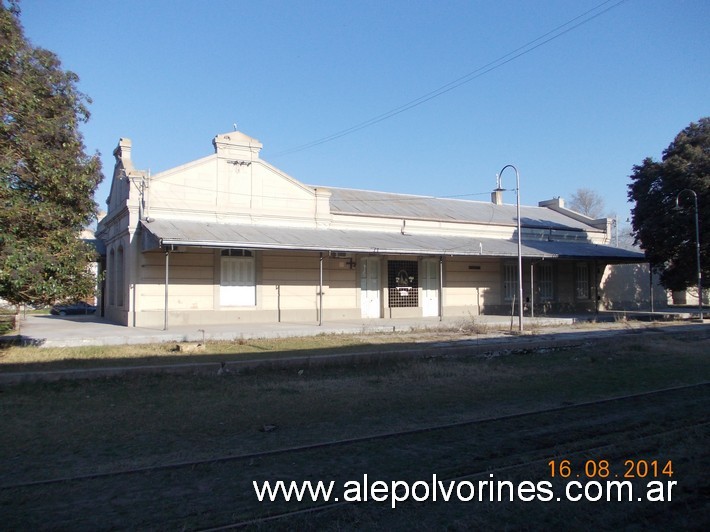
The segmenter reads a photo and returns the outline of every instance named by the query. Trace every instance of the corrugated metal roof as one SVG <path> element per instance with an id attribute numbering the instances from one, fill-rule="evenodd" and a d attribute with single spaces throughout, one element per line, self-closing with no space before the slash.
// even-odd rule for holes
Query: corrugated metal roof
<path id="1" fill-rule="evenodd" d="M 376 216 L 456 222 L 471 222 L 485 224 L 517 225 L 516 216 L 516 205 L 505 204 L 497 206 L 491 202 L 432 197 L 328 187 L 317 187 L 331 192 L 330 204 L 332 213 Z M 546 207 L 521 206 L 521 225 L 526 228 L 547 229 L 563 229 L 576 231 L 599 232 L 599 229 L 571 218 Z"/>
<path id="2" fill-rule="evenodd" d="M 155 220 L 143 225 L 154 238 L 143 245 L 147 249 L 154 249 L 163 245 L 175 245 L 224 248 L 275 249 L 395 254 L 476 256 L 497 257 L 517 257 L 517 241 L 459 236 L 402 234 L 398 232 L 386 232 L 331 229 L 315 229 L 284 227 L 210 223 L 180 220 Z M 612 262 L 646 262 L 643 254 L 615 247 L 584 242 L 523 241 L 522 256 L 529 258 L 595 258 L 608 260 Z"/>

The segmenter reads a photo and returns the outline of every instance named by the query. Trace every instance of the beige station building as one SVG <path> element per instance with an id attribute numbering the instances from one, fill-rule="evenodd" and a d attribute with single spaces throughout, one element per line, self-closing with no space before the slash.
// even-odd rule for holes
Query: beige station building
<path id="1" fill-rule="evenodd" d="M 114 154 L 116 161 L 106 215 L 99 223 L 97 236 L 105 245 L 104 274 L 99 301 L 101 314 L 114 322 L 134 327 L 167 328 L 171 325 L 292 322 L 437 316 L 509 315 L 519 305 L 517 205 L 503 204 L 500 192 L 492 192 L 491 201 L 474 201 L 307 185 L 261 159 L 261 142 L 238 131 L 215 136 L 213 154 L 154 175 L 135 168 L 131 159 L 131 140 L 121 138 Z M 560 198 L 520 207 L 524 313 L 530 315 L 593 312 L 603 299 L 601 282 L 607 265 L 646 262 L 640 253 L 611 246 L 611 219 L 592 219 L 565 208 Z"/>

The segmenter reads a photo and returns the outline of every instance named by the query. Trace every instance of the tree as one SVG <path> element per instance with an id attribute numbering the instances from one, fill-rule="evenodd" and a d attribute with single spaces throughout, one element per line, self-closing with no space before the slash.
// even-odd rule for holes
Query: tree
<path id="1" fill-rule="evenodd" d="M 77 90 L 78 75 L 61 68 L 60 61 L 54 53 L 31 45 L 26 39 L 19 19 L 20 11 L 15 1 L 0 0 L 0 297 L 14 304 L 50 304 L 56 301 L 86 297 L 94 291 L 96 279 L 87 266 L 95 258 L 93 249 L 80 240 L 80 232 L 96 215 L 97 206 L 93 200 L 93 194 L 102 178 L 99 155 L 87 156 L 78 126 L 89 119 L 88 106 L 90 99 Z"/>
<path id="2" fill-rule="evenodd" d="M 654 270 L 660 273 L 663 286 L 672 290 L 682 290 L 697 284 L 695 219 L 696 215 L 692 190 L 697 196 L 704 288 L 710 279 L 710 243 L 708 239 L 710 235 L 710 117 L 705 117 L 687 127 L 679 133 L 664 152 L 660 163 L 648 157 L 639 165 L 634 166 L 627 197 L 636 204 L 632 211 L 632 227 L 636 243 L 641 245 Z"/>
<path id="3" fill-rule="evenodd" d="M 583 188 L 579 188 L 576 192 L 571 195 L 569 207 L 570 209 L 595 219 L 602 217 L 604 209 L 604 200 L 600 195 L 591 189 Z"/>

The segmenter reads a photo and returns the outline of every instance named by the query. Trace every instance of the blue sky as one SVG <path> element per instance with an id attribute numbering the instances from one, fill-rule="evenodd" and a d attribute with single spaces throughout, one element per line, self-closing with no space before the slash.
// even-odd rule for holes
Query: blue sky
<path id="1" fill-rule="evenodd" d="M 261 157 L 304 183 L 439 196 L 469 195 L 470 199 L 487 200 L 498 170 L 511 163 L 520 170 L 522 203 L 531 204 L 557 196 L 567 197 L 582 186 L 597 191 L 623 224 L 630 209 L 625 192 L 633 166 L 648 156 L 658 158 L 679 131 L 710 112 L 710 1 L 699 0 L 613 0 L 599 7 L 603 0 L 350 0 L 209 0 L 139 0 L 105 1 L 75 0 L 23 0 L 21 20 L 32 43 L 56 52 L 64 67 L 80 75 L 79 88 L 93 99 L 91 120 L 82 128 L 88 153 L 101 152 L 106 177 L 95 198 L 104 208 L 114 163 L 112 153 L 120 137 L 132 138 L 135 166 L 155 173 L 213 153 L 212 137 L 237 128 L 264 143 Z M 294 149 L 357 125 L 426 95 L 524 46 L 588 11 L 598 17 L 512 60 L 414 108 L 340 138 L 298 151 Z M 503 186 L 514 188 L 514 172 L 504 173 Z M 514 193 L 507 193 L 506 202 L 514 203 Z"/>

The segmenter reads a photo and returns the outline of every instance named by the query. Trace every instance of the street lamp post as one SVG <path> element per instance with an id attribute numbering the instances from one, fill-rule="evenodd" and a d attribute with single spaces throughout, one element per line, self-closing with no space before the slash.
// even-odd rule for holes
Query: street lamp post
<path id="1" fill-rule="evenodd" d="M 516 177 L 516 189 L 517 221 L 517 246 L 518 268 L 518 289 L 519 311 L 519 330 L 521 334 L 524 330 L 523 321 L 523 284 L 522 279 L 523 275 L 522 268 L 522 252 L 521 229 L 520 202 L 520 182 L 518 169 L 513 165 L 510 164 L 503 167 L 501 171 L 496 175 L 497 185 L 496 192 L 503 192 L 501 177 L 503 173 L 507 168 L 511 168 L 515 171 Z"/>
<path id="2" fill-rule="evenodd" d="M 701 321 L 703 321 L 702 283 L 702 275 L 700 253 L 700 243 L 699 220 L 698 200 L 697 193 L 691 189 L 684 189 L 676 195 L 676 207 L 680 208 L 679 203 L 681 195 L 687 192 L 691 193 L 694 199 L 695 215 L 696 247 L 697 275 L 699 316 Z"/>

